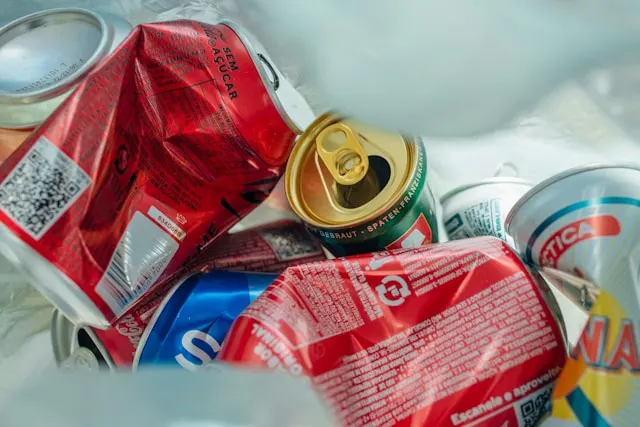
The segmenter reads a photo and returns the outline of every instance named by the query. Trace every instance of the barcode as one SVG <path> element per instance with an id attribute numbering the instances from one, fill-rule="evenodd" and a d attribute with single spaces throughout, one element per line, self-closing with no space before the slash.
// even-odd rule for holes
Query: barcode
<path id="1" fill-rule="evenodd" d="M 546 414 L 550 412 L 551 408 L 551 396 L 553 388 L 553 384 L 539 390 L 535 393 L 516 403 L 515 407 L 518 418 L 518 427 L 533 427 L 538 426 L 540 422 Z"/>
<path id="2" fill-rule="evenodd" d="M 311 235 L 301 226 L 290 226 L 283 228 L 278 228 L 259 230 L 258 233 L 267 243 L 275 253 L 279 261 L 285 261 L 312 256 L 321 253 L 321 248 Z"/>
<path id="3" fill-rule="evenodd" d="M 153 285 L 165 269 L 177 251 L 179 244 L 161 228 L 140 212 L 136 212 L 129 224 L 116 248 L 105 273 L 95 289 L 98 295 L 106 302 L 116 315 L 120 315 L 139 296 Z"/>
<path id="4" fill-rule="evenodd" d="M 57 147 L 44 137 L 40 137 L 27 153 L 0 185 L 0 209 L 26 232 L 35 239 L 41 238 L 47 231 L 68 209 L 73 203 L 91 183 L 90 177 L 70 158 Z"/>

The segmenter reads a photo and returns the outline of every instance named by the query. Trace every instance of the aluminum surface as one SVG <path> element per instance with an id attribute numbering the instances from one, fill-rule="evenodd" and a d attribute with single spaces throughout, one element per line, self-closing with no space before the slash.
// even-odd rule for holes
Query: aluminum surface
<path id="1" fill-rule="evenodd" d="M 84 9 L 68 8 L 70 9 L 53 9 L 32 14 L 14 21 L 0 29 L 0 64 L 4 64 L 0 71 L 0 127 L 13 128 L 32 128 L 45 119 L 66 97 L 77 83 L 103 58 L 109 54 L 126 36 L 132 28 L 123 18 L 108 14 L 100 14 Z"/>
<path id="2" fill-rule="evenodd" d="M 51 334 L 52 346 L 55 360 L 58 365 L 60 365 L 71 356 L 78 346 L 77 339 L 77 327 L 63 315 L 57 308 L 53 313 L 51 327 Z"/>

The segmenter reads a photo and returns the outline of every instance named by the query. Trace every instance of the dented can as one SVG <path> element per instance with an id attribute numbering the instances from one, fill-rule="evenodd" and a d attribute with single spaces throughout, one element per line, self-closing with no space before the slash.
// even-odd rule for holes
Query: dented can
<path id="1" fill-rule="evenodd" d="M 182 268 L 257 206 L 267 197 L 283 172 L 297 132 L 276 94 L 278 82 L 265 58 L 233 23 L 207 24 L 184 20 L 137 26 L 120 47 L 93 68 L 50 119 L 37 128 L 11 157 L 0 166 L 0 253 L 25 272 L 32 283 L 74 323 L 106 329 L 155 289 L 182 275 Z"/>
<path id="2" fill-rule="evenodd" d="M 4 64 L 0 70 L 0 127 L 19 129 L 34 127 L 46 119 L 68 96 L 72 90 L 94 66 L 113 51 L 131 31 L 131 25 L 121 17 L 77 8 L 67 8 L 41 11 L 13 21 L 0 29 L 0 63 Z"/>
<path id="3" fill-rule="evenodd" d="M 131 369 L 134 362 L 135 355 L 145 330 L 155 312 L 162 302 L 167 290 L 166 285 L 151 293 L 142 301 L 117 320 L 114 325 L 106 329 L 93 328 L 89 326 L 82 327 L 79 331 L 80 342 L 84 338 L 86 346 L 96 350 L 112 369 Z"/>
<path id="4" fill-rule="evenodd" d="M 232 324 L 240 313 L 276 279 L 276 275 L 270 274 L 220 271 L 213 271 L 206 274 L 194 274 L 175 286 L 162 302 L 145 331 L 135 356 L 134 369 L 149 365 L 179 366 L 190 371 L 195 371 L 205 368 L 217 355 Z"/>
<path id="5" fill-rule="evenodd" d="M 566 359 L 565 342 L 555 303 L 546 286 L 505 242 L 493 237 L 479 237 L 406 250 L 393 250 L 347 257 L 289 268 L 236 319 L 217 359 L 242 366 L 269 368 L 307 379 L 344 426 L 435 426 L 524 427 L 536 425 L 545 416 L 554 383 Z"/>
<path id="6" fill-rule="evenodd" d="M 443 211 L 443 222 L 449 239 L 454 240 L 482 236 L 495 236 L 513 246 L 513 241 L 507 234 L 505 228 L 505 220 L 509 211 L 515 204 L 533 185 L 529 182 L 518 178 L 494 177 L 472 184 L 461 186 L 445 194 L 440 200 Z"/>
<path id="7" fill-rule="evenodd" d="M 506 223 L 508 233 L 514 238 L 516 247 L 527 261 L 541 267 L 548 267 L 570 273 L 597 285 L 619 283 L 627 283 L 636 278 L 636 272 L 627 269 L 629 260 L 640 256 L 640 247 L 634 238 L 640 231 L 640 191 L 637 184 L 640 179 L 640 168 L 635 166 L 615 165 L 593 165 L 567 171 L 551 178 L 536 186 L 521 198 L 508 215 Z"/>
<path id="8" fill-rule="evenodd" d="M 640 167 L 633 165 L 592 165 L 567 171 L 538 185 L 523 197 L 514 208 L 507 219 L 507 227 L 524 259 L 543 268 L 547 273 L 554 269 L 577 277 L 597 290 L 592 302 L 589 320 L 562 373 L 554 390 L 552 420 L 549 425 L 595 427 L 636 425 L 640 414 L 640 378 L 636 375 L 640 368 L 640 350 L 638 338 L 638 322 L 640 318 L 640 246 L 638 239 L 640 232 Z"/>
<path id="9" fill-rule="evenodd" d="M 437 226 L 435 214 L 435 201 L 427 182 L 427 163 L 425 146 L 421 139 L 383 131 L 331 114 L 324 114 L 308 127 L 294 148 L 287 165 L 285 180 L 286 193 L 293 210 L 329 251 L 336 256 L 371 252 L 377 250 L 417 247 L 437 241 Z"/>
<path id="10" fill-rule="evenodd" d="M 145 329 L 155 311 L 162 301 L 166 293 L 159 291 L 151 294 L 143 301 L 123 316 L 111 327 L 104 330 L 87 326 L 77 326 L 70 321 L 58 310 L 54 310 L 51 332 L 55 360 L 60 366 L 79 348 L 87 349 L 94 353 L 96 359 L 102 367 L 110 369 L 130 369 L 133 364 L 135 353 Z"/>

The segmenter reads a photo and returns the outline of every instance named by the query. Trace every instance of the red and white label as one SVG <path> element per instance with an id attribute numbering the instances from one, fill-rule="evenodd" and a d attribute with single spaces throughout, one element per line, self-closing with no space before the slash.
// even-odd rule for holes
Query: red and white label
<path id="1" fill-rule="evenodd" d="M 156 310 L 161 304 L 164 299 L 165 294 L 178 282 L 174 280 L 161 286 L 161 287 L 146 295 L 144 299 L 131 309 L 123 316 L 110 328 L 104 330 L 92 328 L 93 332 L 100 342 L 101 346 L 106 350 L 114 364 L 118 368 L 131 368 L 137 350 L 144 332 Z"/>
<path id="2" fill-rule="evenodd" d="M 117 367 L 130 368 L 142 336 L 157 308 L 163 301 L 167 292 L 189 275 L 198 272 L 207 272 L 217 269 L 225 269 L 237 271 L 248 271 L 281 273 L 287 266 L 326 259 L 319 245 L 300 223 L 289 221 L 280 221 L 256 228 L 224 236 L 219 239 L 192 262 L 182 269 L 182 274 L 157 288 L 146 296 L 123 316 L 111 327 L 105 330 L 93 329 L 95 334 Z"/>
<path id="3" fill-rule="evenodd" d="M 208 270 L 212 269 L 261 272 L 280 273 L 288 267 L 303 263 L 327 259 L 321 248 L 313 237 L 301 223 L 285 220 L 227 235 L 217 240 L 204 251 L 198 259 L 197 265 Z"/>
<path id="4" fill-rule="evenodd" d="M 21 241 L 32 248 L 88 296 L 94 305 L 73 308 L 78 313 L 99 311 L 90 322 L 101 314 L 106 322 L 113 322 L 151 289 L 176 275 L 187 262 L 265 199 L 281 175 L 295 136 L 274 104 L 250 52 L 233 29 L 225 24 L 211 25 L 189 21 L 139 25 L 109 58 L 99 64 L 54 114 L 34 132 L 16 152 L 0 166 L 0 221 Z M 56 289 L 69 286 L 66 282 L 55 282 L 60 275 L 42 275 L 40 282 L 55 301 Z"/>
<path id="5" fill-rule="evenodd" d="M 535 425 L 545 408 L 539 404 L 549 399 L 552 386 L 567 358 L 560 331 L 536 284 L 517 256 L 506 244 L 496 238 L 476 238 L 416 249 L 398 250 L 312 263 L 287 269 L 234 323 L 218 359 L 233 363 L 277 369 L 310 380 L 344 425 L 453 426 L 471 425 L 492 427 Z"/>
<path id="6" fill-rule="evenodd" d="M 430 243 L 432 240 L 432 231 L 424 215 L 425 214 L 420 214 L 418 218 L 410 228 L 398 239 L 384 248 L 388 250 L 393 249 L 400 249 L 417 248 L 422 246 L 426 243 Z"/>
<path id="7" fill-rule="evenodd" d="M 621 230 L 620 224 L 614 216 L 610 215 L 595 215 L 589 217 L 583 218 L 566 225 L 555 232 L 546 240 L 541 249 L 541 262 L 546 266 L 556 268 L 560 258 L 570 249 L 583 241 L 599 237 L 609 237 L 619 235 Z"/>

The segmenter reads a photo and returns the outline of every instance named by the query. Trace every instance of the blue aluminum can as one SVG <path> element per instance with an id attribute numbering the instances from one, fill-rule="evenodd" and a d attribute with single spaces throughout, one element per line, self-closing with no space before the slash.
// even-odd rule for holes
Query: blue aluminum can
<path id="1" fill-rule="evenodd" d="M 217 354 L 227 333 L 236 317 L 274 281 L 277 275 L 253 273 L 221 271 L 214 271 L 204 274 L 198 274 L 191 276 L 175 287 L 165 298 L 158 308 L 142 336 L 134 361 L 134 369 L 147 365 L 158 365 L 179 366 L 191 371 L 196 371 L 209 363 Z"/>

